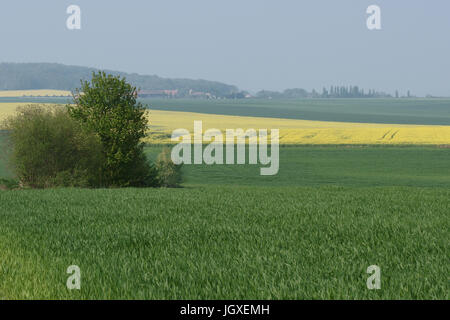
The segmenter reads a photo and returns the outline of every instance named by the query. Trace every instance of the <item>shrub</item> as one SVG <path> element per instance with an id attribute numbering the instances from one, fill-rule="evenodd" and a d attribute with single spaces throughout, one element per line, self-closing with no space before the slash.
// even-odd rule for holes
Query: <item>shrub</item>
<path id="1" fill-rule="evenodd" d="M 8 190 L 15 189 L 19 188 L 19 182 L 13 179 L 8 179 L 0 178 L 0 190 Z"/>
<path id="2" fill-rule="evenodd" d="M 133 186 L 149 186 L 155 183 L 152 169 L 147 160 L 143 150 L 144 145 L 141 140 L 145 135 L 145 131 L 147 127 L 147 119 L 145 115 L 145 108 L 142 104 L 137 102 L 137 93 L 136 88 L 127 83 L 124 78 L 107 75 L 103 72 L 93 73 L 91 82 L 83 81 L 81 87 L 74 95 L 74 106 L 69 106 L 70 115 L 85 128 L 93 131 L 99 136 L 102 146 L 102 150 L 105 161 L 102 166 L 100 172 L 103 183 L 108 186 L 124 187 Z"/>
<path id="3" fill-rule="evenodd" d="M 98 172 L 103 160 L 100 141 L 95 134 L 83 128 L 68 115 L 67 108 L 61 107 L 52 107 L 40 105 L 30 105 L 23 107 L 19 107 L 17 115 L 11 117 L 5 121 L 5 126 L 8 131 L 12 149 L 10 160 L 16 175 L 22 185 L 37 188 L 41 188 L 61 186 L 76 186 L 81 187 L 101 185 L 101 180 Z"/>
<path id="4" fill-rule="evenodd" d="M 182 180 L 182 170 L 181 172 L 182 165 L 175 165 L 171 159 L 171 152 L 169 148 L 164 148 L 162 152 L 158 155 L 155 166 L 158 184 L 159 186 L 164 187 L 179 187 Z"/>

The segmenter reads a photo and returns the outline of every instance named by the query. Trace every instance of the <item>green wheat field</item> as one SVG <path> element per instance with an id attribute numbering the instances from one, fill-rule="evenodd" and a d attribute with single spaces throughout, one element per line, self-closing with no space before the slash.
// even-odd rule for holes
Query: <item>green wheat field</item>
<path id="1" fill-rule="evenodd" d="M 343 146 L 281 147 L 279 175 L 270 177 L 259 176 L 259 167 L 250 165 L 232 166 L 185 166 L 183 189 L 67 189 L 0 191 L 0 299 L 382 299 L 449 299 L 449 275 L 450 149 L 437 147 Z M 381 290 L 367 290 L 367 266 L 376 264 L 381 268 Z M 67 290 L 67 269 L 69 265 L 78 265 L 81 270 L 81 290 Z M 151 158 L 156 156 L 162 147 L 148 147 L 147 151 Z M 3 165 L 0 169 L 4 176 L 8 169 Z"/>

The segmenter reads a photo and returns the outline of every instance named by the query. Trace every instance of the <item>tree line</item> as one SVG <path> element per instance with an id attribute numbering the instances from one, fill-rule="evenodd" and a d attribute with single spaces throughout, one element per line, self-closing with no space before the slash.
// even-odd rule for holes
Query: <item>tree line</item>
<path id="1" fill-rule="evenodd" d="M 0 90 L 17 90 L 50 89 L 74 91 L 80 84 L 80 79 L 85 81 L 90 79 L 92 72 L 97 72 L 97 69 L 77 66 L 70 66 L 53 63 L 0 63 Z M 224 98 L 240 91 L 236 86 L 214 81 L 185 79 L 177 79 L 163 78 L 156 75 L 148 75 L 130 74 L 122 72 L 104 70 L 109 74 L 126 78 L 129 83 L 140 90 L 178 90 L 178 97 L 188 97 L 190 91 L 203 92 L 211 94 L 212 96 Z"/>
<path id="2" fill-rule="evenodd" d="M 332 86 L 328 88 L 323 88 L 321 92 L 315 90 L 309 91 L 300 88 L 288 89 L 281 92 L 264 90 L 258 92 L 255 97 L 263 99 L 291 99 L 314 98 L 390 98 L 394 97 L 390 94 L 372 89 L 367 90 L 363 89 L 358 86 Z M 400 98 L 398 91 L 396 91 L 396 98 Z M 407 96 L 407 97 L 411 97 L 409 90 Z"/>

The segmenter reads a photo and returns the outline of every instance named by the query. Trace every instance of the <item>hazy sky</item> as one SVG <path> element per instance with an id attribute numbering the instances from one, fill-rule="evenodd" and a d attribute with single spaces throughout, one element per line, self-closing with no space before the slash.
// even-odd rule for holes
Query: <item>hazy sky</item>
<path id="1" fill-rule="evenodd" d="M 54 62 L 170 77 L 201 78 L 234 84 L 243 89 L 254 91 L 261 89 L 281 90 L 286 88 L 301 87 L 310 90 L 336 84 L 353 84 L 393 93 L 397 87 L 404 94 L 409 88 L 413 94 L 450 95 L 450 0 L 444 0 L 191 0 L 38 0 L 2 0 L 0 6 L 0 62 Z M 382 31 L 369 31 L 366 26 L 366 8 L 373 3 L 381 7 Z M 82 12 L 82 29 L 69 31 L 66 27 L 66 8 L 72 4 L 80 5 Z"/>

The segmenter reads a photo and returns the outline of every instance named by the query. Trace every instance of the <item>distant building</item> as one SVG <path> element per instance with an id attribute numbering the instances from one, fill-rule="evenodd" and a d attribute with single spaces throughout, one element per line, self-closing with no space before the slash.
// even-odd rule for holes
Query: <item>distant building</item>
<path id="1" fill-rule="evenodd" d="M 214 96 L 209 93 L 205 92 L 196 92 L 191 89 L 189 91 L 189 96 L 195 98 L 206 98 L 211 99 L 216 97 Z"/>
<path id="2" fill-rule="evenodd" d="M 177 96 L 178 94 L 178 89 L 174 90 L 143 90 L 139 91 L 138 96 L 141 98 L 148 98 L 152 97 L 157 98 L 157 97 L 162 98 L 168 97 L 169 98 L 173 98 Z"/>

